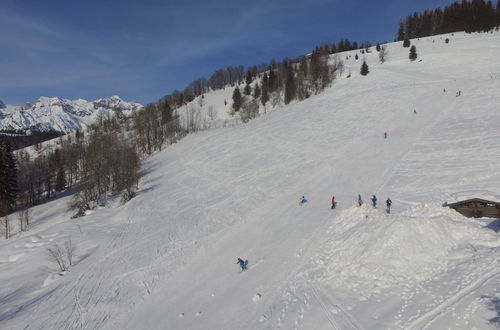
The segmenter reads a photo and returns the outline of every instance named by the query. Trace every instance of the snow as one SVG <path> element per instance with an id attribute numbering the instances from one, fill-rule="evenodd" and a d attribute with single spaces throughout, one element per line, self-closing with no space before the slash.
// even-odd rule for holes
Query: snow
<path id="1" fill-rule="evenodd" d="M 68 195 L 34 208 L 32 229 L 0 243 L 0 328 L 5 329 L 33 328 L 182 329 L 498 329 L 500 289 L 500 246 L 498 219 L 468 219 L 441 205 L 464 197 L 488 196 L 498 201 L 500 151 L 499 78 L 500 33 L 467 35 L 457 33 L 414 40 L 419 57 L 415 63 L 408 60 L 408 50 L 399 43 L 389 44 L 387 62 L 380 66 L 376 51 L 365 56 L 371 71 L 367 77 L 358 75 L 362 57 L 356 62 L 353 51 L 341 54 L 347 68 L 330 89 L 307 100 L 280 107 L 243 125 L 215 128 L 192 134 L 146 161 L 138 196 L 122 207 L 111 202 L 76 220 L 65 212 Z M 77 248 L 74 267 L 62 275 L 48 261 L 46 249 L 55 243 L 62 244 L 70 237 Z M 232 88 L 206 94 L 204 109 L 213 104 L 224 121 L 224 98 L 230 107 Z M 241 272 L 236 262 L 237 257 L 249 260 L 249 271 Z M 393 200 L 390 216 L 383 210 L 387 196 Z M 378 196 L 379 208 L 368 205 L 371 194 Z M 337 197 L 337 210 L 330 210 L 331 195 Z M 365 206 L 355 207 L 358 193 L 363 196 Z M 298 201 L 303 194 L 309 202 L 300 207 Z M 351 68 L 352 78 L 344 78 Z"/>
<path id="2" fill-rule="evenodd" d="M 107 116 L 108 114 L 112 117 L 115 113 L 120 112 L 124 115 L 129 116 L 135 111 L 142 107 L 139 103 L 125 102 L 115 95 L 109 98 L 100 99 L 90 102 L 82 99 L 78 99 L 73 101 L 56 97 L 41 97 L 30 107 L 26 106 L 24 107 L 8 105 L 5 109 L 0 110 L 0 130 L 21 130 L 31 134 L 31 131 L 54 131 L 63 132 L 67 134 L 83 129 L 95 122 L 100 115 Z"/>

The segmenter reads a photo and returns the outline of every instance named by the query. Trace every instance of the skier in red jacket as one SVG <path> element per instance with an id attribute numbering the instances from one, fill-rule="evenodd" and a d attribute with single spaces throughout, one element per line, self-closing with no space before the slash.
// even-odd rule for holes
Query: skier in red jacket
<path id="1" fill-rule="evenodd" d="M 332 197 L 332 202 L 331 209 L 335 209 L 336 207 L 336 205 L 335 196 Z"/>

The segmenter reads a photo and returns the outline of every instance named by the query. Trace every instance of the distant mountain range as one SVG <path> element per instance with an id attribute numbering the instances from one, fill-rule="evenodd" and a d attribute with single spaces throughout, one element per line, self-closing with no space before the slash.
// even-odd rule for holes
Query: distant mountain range
<path id="1" fill-rule="evenodd" d="M 117 96 L 110 96 L 112 97 L 89 101 L 78 99 L 73 101 L 56 97 L 41 97 L 33 104 L 27 104 L 23 106 L 4 105 L 0 100 L 0 132 L 12 132 L 29 135 L 38 132 L 58 132 L 64 134 L 71 133 L 85 128 L 94 123 L 100 115 L 107 116 L 118 116 L 122 117 L 131 115 L 133 111 L 142 108 L 141 104 L 123 101 Z"/>

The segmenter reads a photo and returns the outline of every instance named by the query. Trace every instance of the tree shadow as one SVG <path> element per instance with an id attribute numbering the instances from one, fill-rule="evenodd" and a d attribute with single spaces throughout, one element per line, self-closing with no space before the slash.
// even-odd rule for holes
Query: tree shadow
<path id="1" fill-rule="evenodd" d="M 145 162 L 143 163 L 143 167 L 139 174 L 140 177 L 143 177 L 151 173 L 156 170 L 159 166 L 159 161 L 157 160 L 151 160 L 147 162 Z"/>
<path id="2" fill-rule="evenodd" d="M 19 288 L 4 296 L 0 298 L 0 322 L 4 322 L 10 320 L 14 318 L 22 312 L 29 310 L 31 307 L 35 306 L 52 295 L 59 287 L 57 286 L 52 289 L 39 294 L 27 300 L 19 299 L 21 295 L 22 296 L 28 295 L 33 292 L 32 288 L 23 287 Z M 19 300 L 24 301 L 22 303 L 18 303 Z"/>
<path id="3" fill-rule="evenodd" d="M 486 298 L 490 300 L 488 302 L 487 304 L 489 309 L 495 312 L 496 312 L 496 316 L 490 319 L 489 322 L 495 325 L 500 326 L 500 298 L 489 296 L 482 296 L 482 298 Z"/>
<path id="4" fill-rule="evenodd" d="M 137 195 L 147 193 L 151 191 L 152 191 L 156 190 L 159 186 L 159 184 L 154 184 L 150 186 L 140 190 L 136 193 Z"/>
<path id="5" fill-rule="evenodd" d="M 500 233 L 500 219 L 496 219 L 489 223 L 485 228 L 488 228 L 493 230 L 498 233 L 499 231 Z"/>

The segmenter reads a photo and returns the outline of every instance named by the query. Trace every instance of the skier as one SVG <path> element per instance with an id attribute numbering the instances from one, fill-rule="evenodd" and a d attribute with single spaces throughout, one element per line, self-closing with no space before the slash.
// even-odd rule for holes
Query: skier
<path id="1" fill-rule="evenodd" d="M 237 259 L 237 264 L 239 264 L 242 271 L 246 271 L 247 270 L 248 260 L 243 260 L 240 258 Z"/>
<path id="2" fill-rule="evenodd" d="M 375 209 L 376 207 L 376 205 L 377 199 L 375 195 L 373 195 L 371 199 L 372 203 L 372 205 Z"/>
<path id="3" fill-rule="evenodd" d="M 389 133 L 385 132 L 384 133 L 384 138 L 386 139 L 387 138 L 387 134 Z"/>
<path id="4" fill-rule="evenodd" d="M 307 202 L 307 200 L 304 195 L 300 198 L 300 201 L 299 203 L 302 207 L 303 204 Z"/>
<path id="5" fill-rule="evenodd" d="M 390 210 L 392 203 L 391 199 L 388 197 L 386 201 L 387 210 L 386 208 L 386 210 L 388 214 L 390 214 Z"/>
<path id="6" fill-rule="evenodd" d="M 414 114 L 417 114 L 417 112 L 415 108 L 414 110 Z"/>
<path id="7" fill-rule="evenodd" d="M 360 206 L 360 208 L 363 204 L 362 198 L 360 194 L 358 194 L 358 206 Z"/>
<path id="8" fill-rule="evenodd" d="M 336 205 L 335 196 L 332 197 L 332 202 L 331 209 L 335 209 L 336 207 Z"/>

